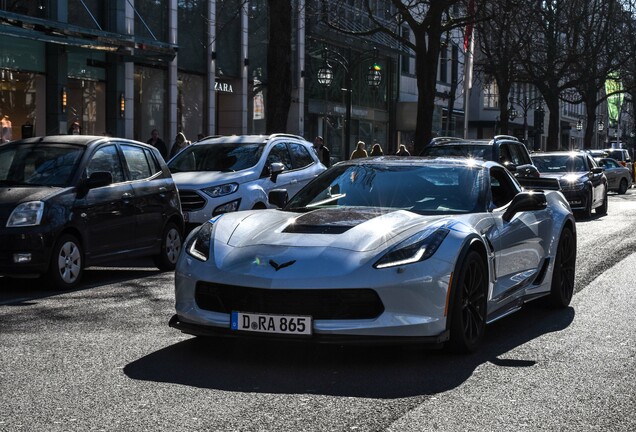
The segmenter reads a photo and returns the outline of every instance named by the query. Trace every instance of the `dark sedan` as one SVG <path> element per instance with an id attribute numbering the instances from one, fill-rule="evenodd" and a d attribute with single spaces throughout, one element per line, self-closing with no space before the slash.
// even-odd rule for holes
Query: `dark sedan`
<path id="1" fill-rule="evenodd" d="M 114 260 L 151 255 L 160 269 L 173 270 L 181 248 L 183 222 L 177 190 L 169 171 L 157 150 L 148 145 L 125 139 L 90 136 L 63 135 L 34 138 L 13 142 L 0 146 L 0 275 L 15 277 L 35 277 L 45 275 L 54 287 L 65 289 L 73 288 L 80 282 L 84 267 Z"/>
<path id="2" fill-rule="evenodd" d="M 608 189 L 608 182 L 602 168 L 598 166 L 589 153 L 583 152 L 552 152 L 548 153 L 537 153 L 532 155 L 533 162 L 540 172 L 542 177 L 554 178 L 558 179 L 563 193 L 568 201 L 573 211 L 579 212 L 587 219 L 591 218 L 591 213 L 594 208 L 597 214 L 606 214 L 608 205 L 607 193 Z"/>

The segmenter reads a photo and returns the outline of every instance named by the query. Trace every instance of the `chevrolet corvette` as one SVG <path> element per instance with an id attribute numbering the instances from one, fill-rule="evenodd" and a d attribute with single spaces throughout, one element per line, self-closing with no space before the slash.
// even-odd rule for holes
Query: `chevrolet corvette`
<path id="1" fill-rule="evenodd" d="M 342 162 L 322 173 L 288 201 L 285 190 L 270 191 L 269 202 L 281 208 L 221 214 L 192 231 L 178 260 L 175 277 L 176 312 L 168 325 L 191 335 L 300 340 L 319 342 L 412 342 L 443 345 L 456 352 L 472 352 L 482 344 L 487 324 L 519 310 L 526 302 L 543 297 L 554 307 L 567 308 L 573 295 L 576 254 L 576 224 L 567 201 L 558 189 L 527 190 L 501 165 L 495 162 L 458 158 L 378 157 Z"/>

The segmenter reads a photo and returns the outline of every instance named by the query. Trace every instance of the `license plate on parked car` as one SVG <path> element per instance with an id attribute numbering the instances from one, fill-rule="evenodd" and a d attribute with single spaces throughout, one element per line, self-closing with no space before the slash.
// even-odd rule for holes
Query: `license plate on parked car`
<path id="1" fill-rule="evenodd" d="M 231 315 L 231 329 L 239 331 L 269 333 L 299 335 L 312 335 L 312 316 L 306 316 L 276 315 L 239 312 L 234 311 Z"/>

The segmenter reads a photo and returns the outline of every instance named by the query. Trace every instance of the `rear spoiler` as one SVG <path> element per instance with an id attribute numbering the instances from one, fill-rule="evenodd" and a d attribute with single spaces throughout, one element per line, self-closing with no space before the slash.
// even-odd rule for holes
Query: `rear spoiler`
<path id="1" fill-rule="evenodd" d="M 520 184 L 527 190 L 562 190 L 558 179 L 550 178 L 545 178 L 539 177 L 537 178 L 517 178 Z"/>

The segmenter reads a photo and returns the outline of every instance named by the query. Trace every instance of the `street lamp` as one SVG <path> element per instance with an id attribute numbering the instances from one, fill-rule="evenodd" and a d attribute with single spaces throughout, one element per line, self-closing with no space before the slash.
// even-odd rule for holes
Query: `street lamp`
<path id="1" fill-rule="evenodd" d="M 358 56 L 351 58 L 346 57 L 335 50 L 330 49 L 325 46 L 323 49 L 323 65 L 318 69 L 317 76 L 318 82 L 327 89 L 333 82 L 334 76 L 334 71 L 329 62 L 329 60 L 341 66 L 345 73 L 345 86 L 342 90 L 346 92 L 345 98 L 346 108 L 344 131 L 345 135 L 345 156 L 351 153 L 350 144 L 351 116 L 352 110 L 352 83 L 353 79 L 351 69 L 364 60 L 369 58 L 373 58 L 374 62 L 368 69 L 366 75 L 366 82 L 369 87 L 375 89 L 379 87 L 382 81 L 382 71 L 380 65 L 374 61 L 377 57 L 377 48 L 367 51 L 361 52 Z"/>
<path id="2" fill-rule="evenodd" d="M 576 130 L 580 132 L 583 128 L 583 124 L 582 119 L 579 119 L 576 125 Z"/>
<path id="3" fill-rule="evenodd" d="M 513 121 L 517 118 L 518 114 L 516 110 L 512 104 L 512 101 L 508 110 L 508 114 L 509 120 Z"/>
<path id="4" fill-rule="evenodd" d="M 598 130 L 599 132 L 603 132 L 604 128 L 604 124 L 602 119 L 599 119 L 598 126 Z"/>

